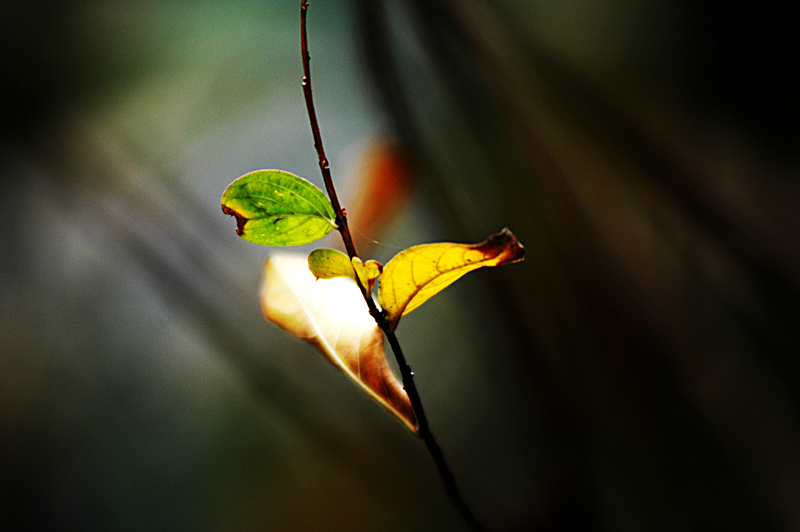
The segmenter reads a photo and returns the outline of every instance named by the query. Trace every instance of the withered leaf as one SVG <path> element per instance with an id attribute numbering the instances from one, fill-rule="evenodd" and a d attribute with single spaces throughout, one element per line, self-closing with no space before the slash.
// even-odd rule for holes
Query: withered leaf
<path id="1" fill-rule="evenodd" d="M 384 336 L 369 313 L 365 302 L 354 281 L 345 277 L 316 280 L 309 269 L 307 260 L 302 256 L 290 254 L 276 254 L 266 261 L 261 293 L 262 310 L 268 320 L 319 348 L 329 361 L 402 421 L 413 433 L 417 434 L 416 420 L 409 398 L 389 366 L 384 354 Z"/>
<path id="2" fill-rule="evenodd" d="M 467 273 L 481 267 L 491 267 L 524 260 L 524 248 L 510 230 L 504 229 L 480 244 L 433 243 L 414 246 L 397 254 L 383 267 L 378 293 L 378 301 L 385 312 L 390 323 L 391 329 L 395 329 L 401 317 L 409 313 Z"/>

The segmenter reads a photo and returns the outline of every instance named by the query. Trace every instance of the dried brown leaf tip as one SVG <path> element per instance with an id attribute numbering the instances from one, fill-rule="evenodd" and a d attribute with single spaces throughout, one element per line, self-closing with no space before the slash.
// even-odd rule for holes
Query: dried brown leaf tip
<path id="1" fill-rule="evenodd" d="M 525 248 L 508 228 L 504 228 L 499 232 L 491 236 L 482 243 L 476 245 L 475 250 L 484 254 L 486 258 L 493 257 L 498 261 L 495 265 L 506 264 L 517 262 L 524 260 L 525 254 Z"/>
<path id="2" fill-rule="evenodd" d="M 234 216 L 236 220 L 237 225 L 236 232 L 238 236 L 242 236 L 244 232 L 244 227 L 248 220 L 242 216 L 242 215 L 226 205 L 222 205 L 222 210 L 224 214 Z"/>

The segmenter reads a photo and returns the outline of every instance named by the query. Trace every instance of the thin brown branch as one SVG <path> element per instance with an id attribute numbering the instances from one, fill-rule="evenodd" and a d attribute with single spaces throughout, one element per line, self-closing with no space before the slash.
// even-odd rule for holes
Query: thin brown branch
<path id="1" fill-rule="evenodd" d="M 369 308 L 369 312 L 386 336 L 399 367 L 404 388 L 408 395 L 417 420 L 419 433 L 434 461 L 449 497 L 472 530 L 479 532 L 485 532 L 485 528 L 476 518 L 462 496 L 442 451 L 429 427 L 419 394 L 414 383 L 412 370 L 406 361 L 398 340 L 382 312 L 378 309 L 372 296 L 356 276 L 356 282 Z M 301 47 L 303 70 L 302 86 L 316 151 L 318 155 L 319 165 L 327 192 L 335 212 L 337 226 L 348 254 L 352 258 L 358 256 L 348 227 L 346 215 L 339 202 L 331 175 L 329 163 L 323 147 L 321 134 L 313 100 L 306 18 L 309 4 L 306 0 L 301 0 Z"/>
<path id="2" fill-rule="evenodd" d="M 314 146 L 318 155 L 319 165 L 325 186 L 336 215 L 336 222 L 348 254 L 351 258 L 357 255 L 348 227 L 346 215 L 339 202 L 333 182 L 331 174 L 329 162 L 325 153 L 313 99 L 310 65 L 310 57 L 307 34 L 306 17 L 309 3 L 305 0 L 301 0 L 301 47 L 303 70 L 302 86 L 314 142 Z"/>

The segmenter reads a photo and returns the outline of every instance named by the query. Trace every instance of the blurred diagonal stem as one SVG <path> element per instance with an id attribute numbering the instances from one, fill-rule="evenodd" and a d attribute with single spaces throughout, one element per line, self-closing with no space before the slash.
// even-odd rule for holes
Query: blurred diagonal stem
<path id="1" fill-rule="evenodd" d="M 481 532 L 486 530 L 472 512 L 460 492 L 442 451 L 429 427 L 419 394 L 414 383 L 412 370 L 406 361 L 398 340 L 382 312 L 378 309 L 371 295 L 356 276 L 356 282 L 368 306 L 369 312 L 386 336 L 398 364 L 404 388 L 409 397 L 417 420 L 419 436 L 423 439 L 443 481 L 448 495 L 464 519 L 473 530 Z M 337 227 L 350 258 L 358 257 L 348 226 L 346 214 L 339 201 L 332 178 L 328 159 L 325 153 L 313 99 L 311 80 L 310 61 L 306 22 L 309 3 L 305 0 L 301 0 L 301 44 L 303 71 L 302 86 L 316 151 L 318 155 L 319 165 L 327 192 L 335 212 Z"/>

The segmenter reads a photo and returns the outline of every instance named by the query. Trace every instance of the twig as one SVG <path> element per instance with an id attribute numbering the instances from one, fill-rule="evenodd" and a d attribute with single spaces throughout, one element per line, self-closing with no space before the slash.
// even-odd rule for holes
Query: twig
<path id="1" fill-rule="evenodd" d="M 356 276 L 356 281 L 369 308 L 369 312 L 386 336 L 399 367 L 404 388 L 409 397 L 418 425 L 418 431 L 434 461 L 447 493 L 459 512 L 472 529 L 477 532 L 486 532 L 484 528 L 474 515 L 462 496 L 442 451 L 429 427 L 419 394 L 414 383 L 411 367 L 407 364 L 398 340 L 382 312 L 377 307 L 371 295 Z M 352 258 L 358 256 L 349 230 L 346 215 L 339 202 L 331 175 L 329 163 L 323 147 L 321 134 L 315 110 L 311 83 L 310 60 L 306 22 L 308 6 L 307 0 L 301 0 L 301 46 L 303 70 L 302 86 L 316 151 L 318 155 L 319 165 L 327 192 L 335 212 L 337 226 L 348 254 Z"/>

